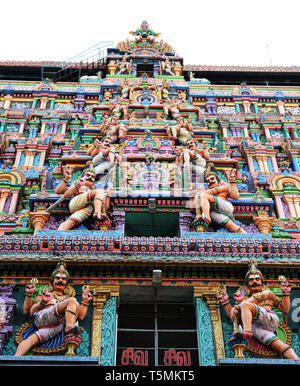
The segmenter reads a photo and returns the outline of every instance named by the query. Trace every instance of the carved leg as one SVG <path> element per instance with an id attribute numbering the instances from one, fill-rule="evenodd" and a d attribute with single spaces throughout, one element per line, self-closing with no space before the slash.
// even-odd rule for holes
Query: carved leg
<path id="1" fill-rule="evenodd" d="M 204 192 L 200 192 L 201 196 L 201 202 L 204 220 L 205 222 L 209 224 L 211 222 L 210 209 L 212 204 L 215 204 L 215 200 L 214 196 L 207 194 Z"/>
<path id="2" fill-rule="evenodd" d="M 284 358 L 291 359 L 299 359 L 299 358 L 295 352 L 292 347 L 283 342 L 279 339 L 274 339 L 270 344 L 270 348 L 276 352 L 277 352 L 283 356 Z"/>
<path id="3" fill-rule="evenodd" d="M 65 300 L 59 303 L 58 303 L 57 307 L 59 314 L 61 314 L 65 313 L 66 326 L 65 331 L 67 333 L 73 332 L 74 327 L 77 319 L 78 311 L 79 304 L 75 298 L 69 298 Z"/>
<path id="4" fill-rule="evenodd" d="M 93 191 L 91 196 L 93 200 L 94 204 L 94 213 L 93 217 L 101 220 L 102 219 L 107 219 L 108 217 L 106 213 L 105 206 L 104 202 L 105 204 L 106 199 L 102 190 L 98 189 L 94 191 Z"/>
<path id="5" fill-rule="evenodd" d="M 26 354 L 30 349 L 36 346 L 39 342 L 40 341 L 38 336 L 35 334 L 33 334 L 25 340 L 21 341 L 16 351 L 15 356 L 22 356 Z"/>
<path id="6" fill-rule="evenodd" d="M 254 317 L 256 317 L 257 312 L 256 308 L 254 304 L 247 301 L 243 301 L 240 305 L 241 314 L 241 318 L 243 327 L 243 334 L 244 338 L 247 338 L 253 336 L 252 325 L 252 321 Z"/>
<path id="7" fill-rule="evenodd" d="M 229 220 L 224 226 L 226 229 L 233 233 L 248 233 L 240 226 L 239 226 L 236 224 L 231 220 Z"/>
<path id="8" fill-rule="evenodd" d="M 70 230 L 74 228 L 77 224 L 73 220 L 69 219 L 68 219 L 61 224 L 60 225 L 58 229 L 59 230 Z"/>

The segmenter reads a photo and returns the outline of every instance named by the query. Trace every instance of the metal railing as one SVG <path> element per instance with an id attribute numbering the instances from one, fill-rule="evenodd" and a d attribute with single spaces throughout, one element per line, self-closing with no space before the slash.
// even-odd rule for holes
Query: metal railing
<path id="1" fill-rule="evenodd" d="M 107 49 L 113 46 L 113 41 L 103 41 L 81 52 L 75 56 L 61 63 L 61 69 L 54 74 L 55 82 L 60 81 L 66 79 L 73 80 L 75 74 L 78 79 L 83 75 L 93 71 L 100 70 L 105 63 L 107 54 Z"/>

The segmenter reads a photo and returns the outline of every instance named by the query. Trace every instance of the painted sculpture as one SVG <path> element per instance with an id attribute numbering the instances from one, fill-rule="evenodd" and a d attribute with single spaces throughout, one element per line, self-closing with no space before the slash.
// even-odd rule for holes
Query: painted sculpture
<path id="1" fill-rule="evenodd" d="M 134 40 L 124 40 L 115 47 L 107 49 L 107 54 L 96 66 L 100 66 L 103 76 L 92 76 L 100 68 L 70 68 L 61 82 L 53 74 L 54 81 L 37 82 L 33 80 L 0 80 L 0 251 L 3 268 L 0 277 L 0 355 L 15 352 L 15 341 L 21 345 L 19 351 L 25 352 L 24 341 L 34 333 L 34 326 L 19 328 L 20 319 L 15 318 L 15 308 L 8 310 L 16 293 L 15 303 L 23 301 L 18 290 L 34 276 L 40 281 L 51 274 L 48 263 L 56 261 L 53 250 L 68 256 L 69 271 L 79 285 L 92 283 L 95 297 L 94 308 L 90 327 L 85 331 L 86 345 L 80 345 L 80 355 L 106 355 L 109 361 L 99 358 L 101 363 L 120 364 L 127 364 L 126 355 L 141 354 L 134 346 L 125 347 L 122 356 L 112 343 L 117 325 L 115 316 L 118 292 L 125 285 L 151 286 L 152 264 L 160 264 L 163 274 L 162 287 L 172 284 L 175 293 L 184 284 L 194 290 L 199 336 L 198 354 L 189 356 L 178 347 L 166 348 L 163 364 L 180 363 L 179 356 L 185 354 L 185 365 L 217 361 L 225 357 L 222 346 L 226 350 L 238 341 L 247 348 L 247 354 L 259 357 L 275 357 L 296 358 L 290 347 L 293 338 L 293 349 L 299 356 L 300 350 L 298 289 L 291 298 L 291 312 L 284 326 L 284 317 L 278 309 L 280 324 L 276 332 L 285 345 L 280 344 L 271 330 L 269 346 L 257 339 L 257 328 L 249 325 L 256 309 L 269 302 L 288 313 L 288 285 L 282 285 L 282 299 L 278 294 L 281 290 L 276 281 L 270 287 L 278 297 L 262 289 L 262 301 L 250 285 L 239 289 L 233 296 L 236 302 L 232 339 L 227 337 L 231 332 L 231 322 L 222 311 L 219 319 L 216 294 L 221 280 L 228 287 L 237 287 L 245 266 L 253 259 L 263 265 L 269 285 L 275 272 L 289 276 L 294 287 L 299 287 L 299 275 L 295 269 L 299 263 L 300 243 L 300 94 L 299 87 L 281 83 L 280 90 L 261 84 L 249 89 L 244 83 L 239 88 L 229 82 L 234 69 L 215 66 L 186 65 L 169 44 L 155 39 L 159 36 L 144 21 L 140 28 L 132 33 Z M 276 67 L 275 72 L 265 69 L 272 79 L 292 75 Z M 45 303 L 52 292 L 58 295 L 60 290 L 45 289 L 38 298 Z M 27 307 L 43 284 L 34 284 L 37 290 L 31 298 L 31 287 L 27 288 Z M 241 67 L 246 79 L 253 79 L 256 70 Z M 45 348 L 46 342 L 29 350 L 35 355 Z M 6 284 L 15 286 L 6 297 L 2 296 Z M 136 359 L 135 364 L 150 363 L 152 354 L 144 361 Z M 15 326 L 19 327 L 16 339 L 12 336 Z M 59 335 L 64 344 L 64 326 Z M 224 294 L 224 308 L 230 309 Z M 28 74 L 37 70 L 30 64 Z M 223 74 L 222 85 L 215 80 Z M 213 337 L 210 343 L 206 341 L 207 333 Z M 274 317 L 273 329 L 279 324 Z M 21 67 L 17 66 L 14 71 L 21 72 Z M 65 320 L 72 317 L 67 311 Z"/>
<path id="2" fill-rule="evenodd" d="M 83 292 L 81 304 L 79 304 L 75 297 L 70 295 L 68 289 L 69 275 L 64 263 L 59 263 L 57 267 L 53 272 L 50 281 L 50 286 L 46 286 L 41 294 L 37 295 L 33 303 L 32 298 L 36 290 L 36 281 L 32 280 L 25 288 L 25 293 L 26 297 L 23 306 L 23 313 L 33 318 L 36 331 L 26 339 L 21 341 L 17 348 L 15 356 L 23 356 L 34 347 L 52 338 L 58 334 L 64 329 L 65 334 L 78 334 L 79 330 L 77 320 L 83 320 L 86 316 L 89 303 L 93 296 L 89 291 Z"/>
<path id="3" fill-rule="evenodd" d="M 101 140 L 95 139 L 92 145 L 88 148 L 87 154 L 93 157 L 92 164 L 93 162 L 94 171 L 96 175 L 101 175 L 113 168 L 115 163 L 116 158 L 115 153 L 115 148 L 111 144 L 112 142 L 111 137 L 105 136 Z"/>
<path id="4" fill-rule="evenodd" d="M 193 171 L 195 172 L 197 176 L 202 176 L 206 169 L 207 161 L 209 161 L 210 157 L 208 150 L 207 142 L 202 140 L 202 149 L 198 147 L 197 142 L 192 138 L 188 138 L 186 142 L 186 148 L 183 148 L 182 152 L 183 154 L 183 161 L 184 165 L 190 173 Z"/>
<path id="5" fill-rule="evenodd" d="M 175 125 L 170 126 L 166 126 L 167 133 L 170 139 L 170 140 L 175 141 L 177 140 L 181 145 L 185 145 L 187 144 L 187 140 L 192 136 L 193 136 L 193 127 L 191 123 L 191 117 L 189 117 L 186 121 L 181 115 L 177 115 L 179 116 L 176 116 L 177 124 Z"/>
<path id="6" fill-rule="evenodd" d="M 209 188 L 205 190 L 202 185 L 197 190 L 194 201 L 195 203 L 196 218 L 193 223 L 202 220 L 205 225 L 209 225 L 213 220 L 218 226 L 226 228 L 229 232 L 238 233 L 246 233 L 245 230 L 234 222 L 233 211 L 233 206 L 229 199 L 230 198 L 235 200 L 239 198 L 239 192 L 235 183 L 236 177 L 236 171 L 232 170 L 228 177 L 228 183 L 226 183 L 219 178 L 216 172 L 208 170 L 205 174 L 205 178 Z"/>
<path id="7" fill-rule="evenodd" d="M 299 359 L 292 347 L 279 339 L 276 332 L 279 326 L 279 319 L 276 313 L 272 310 L 275 306 L 279 310 L 287 314 L 290 309 L 290 296 L 291 286 L 287 281 L 285 277 L 280 277 L 280 287 L 282 291 L 282 297 L 281 299 L 264 285 L 264 279 L 261 271 L 252 263 L 245 277 L 245 291 L 240 291 L 235 297 L 237 302 L 235 306 L 231 306 L 227 293 L 223 289 L 220 293 L 219 300 L 223 306 L 228 317 L 237 325 L 241 325 L 241 331 L 237 328 L 233 329 L 235 335 L 241 334 L 247 341 L 254 337 L 264 345 L 269 346 L 271 350 L 288 359 Z"/>
<path id="8" fill-rule="evenodd" d="M 96 174 L 92 166 L 90 165 L 89 169 L 84 170 L 81 176 L 68 188 L 67 184 L 73 174 L 69 171 L 66 176 L 56 188 L 56 194 L 63 194 L 64 199 L 72 197 L 69 204 L 71 215 L 69 218 L 60 225 L 59 230 L 70 230 L 90 217 L 93 214 L 94 219 L 103 220 L 108 219 L 106 211 L 109 207 L 109 197 L 107 197 L 104 189 L 93 189 L 94 187 Z"/>

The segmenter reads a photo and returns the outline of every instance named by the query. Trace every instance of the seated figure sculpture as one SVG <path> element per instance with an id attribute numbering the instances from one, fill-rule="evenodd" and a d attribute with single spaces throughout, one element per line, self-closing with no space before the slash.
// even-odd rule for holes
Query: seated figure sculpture
<path id="1" fill-rule="evenodd" d="M 160 61 L 159 64 L 159 68 L 160 74 L 161 76 L 164 72 L 168 74 L 168 75 L 175 76 L 175 74 L 172 70 L 173 66 L 168 57 L 166 57 L 165 61 Z"/>
<path id="2" fill-rule="evenodd" d="M 191 117 L 189 117 L 186 121 L 183 117 L 179 115 L 177 118 L 177 124 L 172 126 L 166 126 L 166 130 L 170 140 L 176 141 L 177 140 L 181 145 L 185 145 L 187 144 L 187 140 L 193 135 L 193 127 L 191 123 Z"/>
<path id="3" fill-rule="evenodd" d="M 67 187 L 67 182 L 72 178 L 72 172 L 68 171 L 65 171 L 65 177 L 57 187 L 55 192 L 58 194 L 63 194 L 64 198 L 72 197 L 69 204 L 71 216 L 59 226 L 59 230 L 70 230 L 84 221 L 89 218 L 92 214 L 95 219 L 103 220 L 108 219 L 106 212 L 110 206 L 109 199 L 104 189 L 94 189 L 95 180 L 96 174 L 91 164 L 88 169 L 84 170 L 80 178 L 68 188 Z"/>
<path id="4" fill-rule="evenodd" d="M 127 131 L 127 126 L 123 123 L 119 123 L 119 121 L 117 117 L 113 116 L 109 118 L 105 116 L 102 123 L 99 128 L 100 134 L 104 134 L 105 136 L 110 137 L 112 143 L 114 143 L 118 140 L 121 141 L 125 139 Z"/>
<path id="5" fill-rule="evenodd" d="M 92 163 L 93 163 L 94 170 L 97 175 L 103 174 L 108 171 L 114 166 L 116 158 L 115 151 L 114 147 L 111 145 L 112 141 L 110 137 L 106 136 L 101 139 L 101 141 L 96 138 L 93 144 L 88 148 L 87 154 L 93 157 Z"/>
<path id="6" fill-rule="evenodd" d="M 234 323 L 238 320 L 241 324 L 243 337 L 247 340 L 253 336 L 264 345 L 268 346 L 270 349 L 288 359 L 299 359 L 293 348 L 281 340 L 275 332 L 279 326 L 279 319 L 277 315 L 272 309 L 274 307 L 287 314 L 290 309 L 290 296 L 291 286 L 287 281 L 285 277 L 279 277 L 282 294 L 282 300 L 264 285 L 264 279 L 261 271 L 256 268 L 252 263 L 245 277 L 245 282 L 246 296 L 240 292 L 238 302 L 235 306 L 231 306 L 227 293 L 223 289 L 219 294 L 219 301 L 222 304 L 227 315 Z M 235 334 L 239 334 L 238 329 L 236 329 Z"/>
<path id="7" fill-rule="evenodd" d="M 210 224 L 212 220 L 221 227 L 225 227 L 229 232 L 238 233 L 247 233 L 242 227 L 237 225 L 234 221 L 233 212 L 233 204 L 227 199 L 231 198 L 236 200 L 239 199 L 239 192 L 235 183 L 236 177 L 236 171 L 232 169 L 228 177 L 228 184 L 221 180 L 215 172 L 208 170 L 204 175 L 209 187 L 206 190 L 202 187 L 197 190 L 194 201 L 196 210 L 196 218 L 204 220 L 208 224 Z"/>
<path id="8" fill-rule="evenodd" d="M 87 313 L 89 303 L 93 296 L 89 291 L 83 292 L 81 304 L 79 304 L 76 298 L 68 296 L 67 291 L 69 278 L 69 274 L 65 267 L 65 263 L 59 263 L 57 267 L 52 273 L 50 281 L 50 286 L 46 287 L 40 295 L 37 295 L 34 303 L 32 300 L 33 296 L 36 291 L 36 287 L 33 279 L 25 288 L 26 297 L 23 306 L 23 313 L 32 317 L 36 329 L 34 333 L 25 339 L 21 341 L 16 350 L 15 356 L 23 356 L 34 347 L 52 338 L 58 334 L 64 329 L 66 334 L 78 334 L 78 328 L 76 324 L 77 320 L 83 320 Z M 65 329 L 64 322 L 66 323 Z"/>
<path id="9" fill-rule="evenodd" d="M 195 172 L 197 176 L 202 176 L 206 170 L 206 166 L 207 162 L 210 158 L 210 156 L 207 147 L 207 142 L 205 141 L 202 142 L 202 149 L 198 147 L 197 143 L 194 139 L 189 137 L 186 142 L 187 148 L 183 148 L 182 152 L 183 154 L 183 162 L 188 171 L 190 168 Z"/>
<path id="10" fill-rule="evenodd" d="M 163 112 L 167 118 L 170 115 L 172 119 L 176 119 L 180 116 L 180 112 L 182 108 L 181 101 L 177 102 L 175 98 L 174 98 L 170 101 L 168 101 L 168 104 L 163 106 Z"/>

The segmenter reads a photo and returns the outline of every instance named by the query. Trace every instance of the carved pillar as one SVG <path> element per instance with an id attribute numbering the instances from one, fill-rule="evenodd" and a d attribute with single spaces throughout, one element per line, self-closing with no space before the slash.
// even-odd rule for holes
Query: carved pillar
<path id="1" fill-rule="evenodd" d="M 194 287 L 194 295 L 196 303 L 197 322 L 199 341 L 199 347 L 200 365 L 204 366 L 207 365 L 214 365 L 221 358 L 225 358 L 225 352 L 221 320 L 219 302 L 217 298 L 217 289 L 210 289 L 206 287 Z M 214 358 L 214 351 L 216 356 Z"/>
<path id="2" fill-rule="evenodd" d="M 282 203 L 281 198 L 280 196 L 276 196 L 274 197 L 276 209 L 277 210 L 277 214 L 278 218 L 285 218 L 284 210 L 283 207 Z"/>
<path id="3" fill-rule="evenodd" d="M 294 205 L 297 217 L 300 217 L 300 196 L 294 196 Z"/>
<path id="4" fill-rule="evenodd" d="M 271 158 L 272 165 L 274 170 L 274 173 L 277 173 L 275 174 L 279 173 L 277 162 L 275 155 L 272 155 Z"/>
<path id="5" fill-rule="evenodd" d="M 247 154 L 247 159 L 249 170 L 251 173 L 255 173 L 253 162 L 252 155 Z"/>
<path id="6" fill-rule="evenodd" d="M 26 168 L 31 168 L 33 165 L 34 156 L 36 155 L 37 151 L 32 149 L 26 149 L 25 152 L 25 156 L 26 156 L 25 160 L 24 165 Z"/>
<path id="7" fill-rule="evenodd" d="M 47 121 L 43 121 L 41 127 L 40 135 L 43 135 L 45 133 L 45 129 L 46 125 L 48 122 Z"/>
<path id="8" fill-rule="evenodd" d="M 267 212 L 262 210 L 257 212 L 258 215 L 255 217 L 253 217 L 254 222 L 255 226 L 259 229 L 262 234 L 269 234 L 272 228 L 273 221 L 273 217 L 269 217 L 268 213 Z"/>
<path id="9" fill-rule="evenodd" d="M 247 128 L 245 125 L 244 130 L 244 134 L 245 138 L 249 138 L 248 126 Z"/>
<path id="10" fill-rule="evenodd" d="M 117 62 L 116 64 L 115 60 L 110 60 L 110 62 L 108 64 L 108 74 L 110 75 L 114 75 L 117 68 Z"/>
<path id="11" fill-rule="evenodd" d="M 294 201 L 294 197 L 290 195 L 284 195 L 284 198 L 283 198 L 285 202 L 288 206 L 289 212 L 292 217 L 298 217 L 295 208 Z"/>
<path id="12" fill-rule="evenodd" d="M 23 134 L 24 132 L 25 127 L 26 123 L 25 121 L 23 122 L 21 122 L 19 130 L 19 134 Z"/>
<path id="13" fill-rule="evenodd" d="M 265 136 L 267 140 L 271 139 L 270 131 L 268 127 L 264 126 L 264 130 Z"/>
<path id="14" fill-rule="evenodd" d="M 102 325 L 103 310 L 106 303 L 112 296 L 118 296 L 118 288 L 108 287 L 103 286 L 101 287 L 95 287 L 93 290 L 94 294 L 93 305 L 93 310 L 92 333 L 92 339 L 91 352 L 91 356 L 97 356 L 100 363 L 101 347 Z"/>
<path id="15" fill-rule="evenodd" d="M 41 99 L 41 103 L 40 108 L 42 109 L 46 109 L 47 105 L 47 103 L 49 100 L 49 98 L 47 97 L 42 97 Z"/>
<path id="16" fill-rule="evenodd" d="M 101 339 L 101 343 L 100 362 L 101 366 L 115 366 L 116 350 L 116 337 L 117 325 L 116 321 L 118 297 L 111 294 L 112 296 L 106 303 L 103 308 L 102 317 Z"/>
<path id="17" fill-rule="evenodd" d="M 9 214 L 12 214 L 16 213 L 17 209 L 18 200 L 19 196 L 19 191 L 12 191 L 12 199 L 9 210 Z"/>
<path id="18" fill-rule="evenodd" d="M 112 215 L 114 224 L 115 224 L 115 228 L 116 230 L 124 232 L 125 226 L 125 211 L 114 211 Z"/>
<path id="19" fill-rule="evenodd" d="M 0 212 L 3 212 L 6 201 L 10 195 L 10 190 L 2 189 L 0 193 Z"/>
<path id="20" fill-rule="evenodd" d="M 246 114 L 251 114 L 251 102 L 247 100 L 245 100 L 241 103 L 243 104 L 244 112 Z"/>
<path id="21" fill-rule="evenodd" d="M 24 148 L 22 147 L 18 147 L 18 145 L 16 145 L 16 149 L 17 153 L 16 152 L 15 162 L 13 166 L 14 167 L 16 168 L 19 167 L 19 166 L 21 159 L 22 154 L 24 150 Z"/>
<path id="22" fill-rule="evenodd" d="M 194 217 L 195 216 L 191 213 L 187 212 L 181 212 L 179 213 L 180 231 L 180 235 L 182 236 L 184 232 L 188 232 L 190 229 L 191 224 Z"/>
<path id="23" fill-rule="evenodd" d="M 266 157 L 263 155 L 256 155 L 255 157 L 259 165 L 259 170 L 263 173 L 267 173 L 268 169 L 266 169 Z"/>
<path id="24" fill-rule="evenodd" d="M 39 167 L 43 167 L 44 165 L 45 160 L 46 156 L 46 150 L 40 152 L 41 154 L 39 162 Z"/>
<path id="25" fill-rule="evenodd" d="M 227 133 L 227 129 L 224 125 L 222 128 L 223 137 L 226 138 L 227 138 L 228 134 Z"/>
<path id="26" fill-rule="evenodd" d="M 9 109 L 12 101 L 13 97 L 12 95 L 6 95 L 4 98 L 4 104 L 3 108 L 5 109 Z"/>
<path id="27" fill-rule="evenodd" d="M 48 220 L 49 219 L 50 213 L 45 211 L 44 207 L 40 207 L 39 209 L 38 207 L 36 212 L 30 212 L 29 214 L 31 223 L 34 228 L 35 232 L 43 229 L 44 226 Z"/>
<path id="28" fill-rule="evenodd" d="M 61 134 L 64 135 L 66 134 L 67 122 L 64 122 L 62 123 Z"/>
<path id="29" fill-rule="evenodd" d="M 285 104 L 282 100 L 278 100 L 276 103 L 276 104 L 278 108 L 279 114 L 284 116 L 285 114 Z"/>

